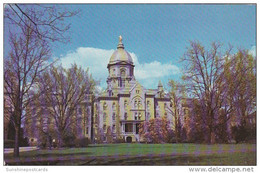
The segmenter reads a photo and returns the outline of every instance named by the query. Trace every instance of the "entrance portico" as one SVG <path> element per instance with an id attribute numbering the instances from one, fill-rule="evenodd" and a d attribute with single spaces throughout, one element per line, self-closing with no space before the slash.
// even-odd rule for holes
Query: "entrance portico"
<path id="1" fill-rule="evenodd" d="M 126 142 L 127 137 L 132 137 L 132 141 L 135 142 L 139 142 L 140 139 L 139 134 L 139 126 L 142 121 L 138 120 L 123 120 L 121 121 L 121 125 L 122 135 L 123 135 Z"/>

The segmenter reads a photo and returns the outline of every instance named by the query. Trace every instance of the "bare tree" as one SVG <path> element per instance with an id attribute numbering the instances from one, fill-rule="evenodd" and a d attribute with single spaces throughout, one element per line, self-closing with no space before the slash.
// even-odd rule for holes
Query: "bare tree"
<path id="1" fill-rule="evenodd" d="M 78 68 L 75 64 L 71 68 L 65 69 L 60 66 L 56 67 L 52 66 L 49 70 L 44 73 L 41 78 L 39 84 L 39 91 L 45 93 L 40 96 L 46 102 L 41 106 L 43 110 L 44 109 L 48 117 L 54 121 L 55 128 L 58 136 L 58 145 L 62 147 L 64 138 L 67 134 L 72 132 L 71 127 L 75 127 L 76 123 L 78 120 L 77 112 L 80 104 L 84 101 L 89 94 L 93 94 L 95 83 L 88 71 L 84 71 L 82 68 Z"/>
<path id="2" fill-rule="evenodd" d="M 32 31 L 38 38 L 53 42 L 57 41 L 67 43 L 70 39 L 69 33 L 67 32 L 70 28 L 70 23 L 66 22 L 65 18 L 69 18 L 79 14 L 80 11 L 78 10 L 71 11 L 66 9 L 64 5 L 59 5 L 37 4 L 5 4 L 5 12 L 4 14 L 5 20 L 10 26 L 19 27 L 23 28 L 25 26 L 30 27 Z"/>
<path id="3" fill-rule="evenodd" d="M 13 123 L 15 130 L 15 142 L 14 155 L 19 157 L 19 136 L 21 125 L 21 121 L 25 115 L 24 111 L 26 107 L 32 99 L 30 92 L 33 88 L 38 76 L 47 66 L 46 61 L 50 56 L 50 50 L 48 44 L 43 40 L 39 40 L 33 32 L 31 28 L 32 26 L 29 27 L 25 26 L 22 30 L 22 34 L 11 34 L 10 37 L 11 52 L 10 52 L 8 57 L 5 57 L 4 62 L 4 79 L 5 95 L 8 99 L 10 104 L 9 115 L 10 115 L 9 120 Z"/>
<path id="4" fill-rule="evenodd" d="M 208 143 L 214 143 L 214 139 L 215 135 L 214 131 L 218 117 L 218 113 L 221 107 L 222 107 L 222 103 L 225 97 L 225 94 L 223 94 L 221 85 L 222 87 L 223 83 L 222 80 L 224 57 L 228 57 L 231 50 L 230 48 L 222 54 L 221 45 L 218 43 L 212 43 L 209 51 L 198 42 L 192 42 L 191 40 L 190 45 L 187 49 L 182 60 L 186 62 L 185 67 L 185 76 L 184 78 L 187 83 L 188 89 L 193 97 L 199 101 L 200 109 L 204 131 L 206 135 L 205 138 Z"/>
<path id="5" fill-rule="evenodd" d="M 58 8 L 57 6 L 47 5 L 35 5 L 27 4 L 29 5 L 17 4 L 5 4 L 4 13 L 5 28 L 9 28 L 9 34 L 5 29 L 5 34 L 9 35 L 9 42 L 10 50 L 9 54 L 4 56 L 4 84 L 5 98 L 8 109 L 8 115 L 5 115 L 13 124 L 15 128 L 15 141 L 14 156 L 19 158 L 19 135 L 22 121 L 25 115 L 25 110 L 28 105 L 35 95 L 30 94 L 38 80 L 39 74 L 45 70 L 48 65 L 47 61 L 49 60 L 51 54 L 50 43 L 56 41 L 65 42 L 69 40 L 69 36 L 64 33 L 70 29 L 70 24 L 65 23 L 64 19 L 78 13 L 76 12 L 72 12 Z"/>

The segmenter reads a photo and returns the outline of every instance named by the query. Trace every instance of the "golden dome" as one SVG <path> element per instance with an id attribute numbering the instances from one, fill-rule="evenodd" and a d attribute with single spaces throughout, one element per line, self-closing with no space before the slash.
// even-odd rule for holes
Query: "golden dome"
<path id="1" fill-rule="evenodd" d="M 122 36 L 119 36 L 119 42 L 117 48 L 117 49 L 112 55 L 109 61 L 109 65 L 115 64 L 120 62 L 124 62 L 129 64 L 133 64 L 133 60 L 131 56 L 124 48 L 124 46 L 122 42 Z"/>

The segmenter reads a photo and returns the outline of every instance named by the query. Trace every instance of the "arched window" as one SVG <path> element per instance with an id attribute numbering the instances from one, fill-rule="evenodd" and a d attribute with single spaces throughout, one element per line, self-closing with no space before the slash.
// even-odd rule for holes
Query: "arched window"
<path id="1" fill-rule="evenodd" d="M 106 132 L 106 124 L 104 124 L 103 127 L 103 131 Z"/>
<path id="2" fill-rule="evenodd" d="M 120 74 L 123 78 L 126 74 L 126 73 L 125 69 L 121 69 L 120 72 Z"/>

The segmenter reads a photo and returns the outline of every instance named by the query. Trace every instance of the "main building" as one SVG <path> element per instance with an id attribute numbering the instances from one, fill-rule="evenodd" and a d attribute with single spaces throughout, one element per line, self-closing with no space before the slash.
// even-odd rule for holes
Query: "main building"
<path id="1" fill-rule="evenodd" d="M 136 142 L 140 141 L 139 130 L 139 124 L 144 121 L 147 121 L 154 118 L 162 116 L 167 116 L 171 123 L 173 119 L 172 110 L 169 96 L 164 92 L 163 85 L 159 82 L 157 89 L 146 89 L 135 79 L 134 72 L 134 68 L 135 68 L 133 60 L 130 54 L 126 51 L 122 42 L 122 37 L 119 35 L 119 42 L 115 51 L 112 55 L 108 63 L 107 68 L 109 74 L 107 80 L 107 90 L 95 98 L 93 114 L 93 131 L 91 134 L 93 140 L 100 140 L 105 142 L 111 140 L 115 140 L 120 138 L 128 142 Z"/>

